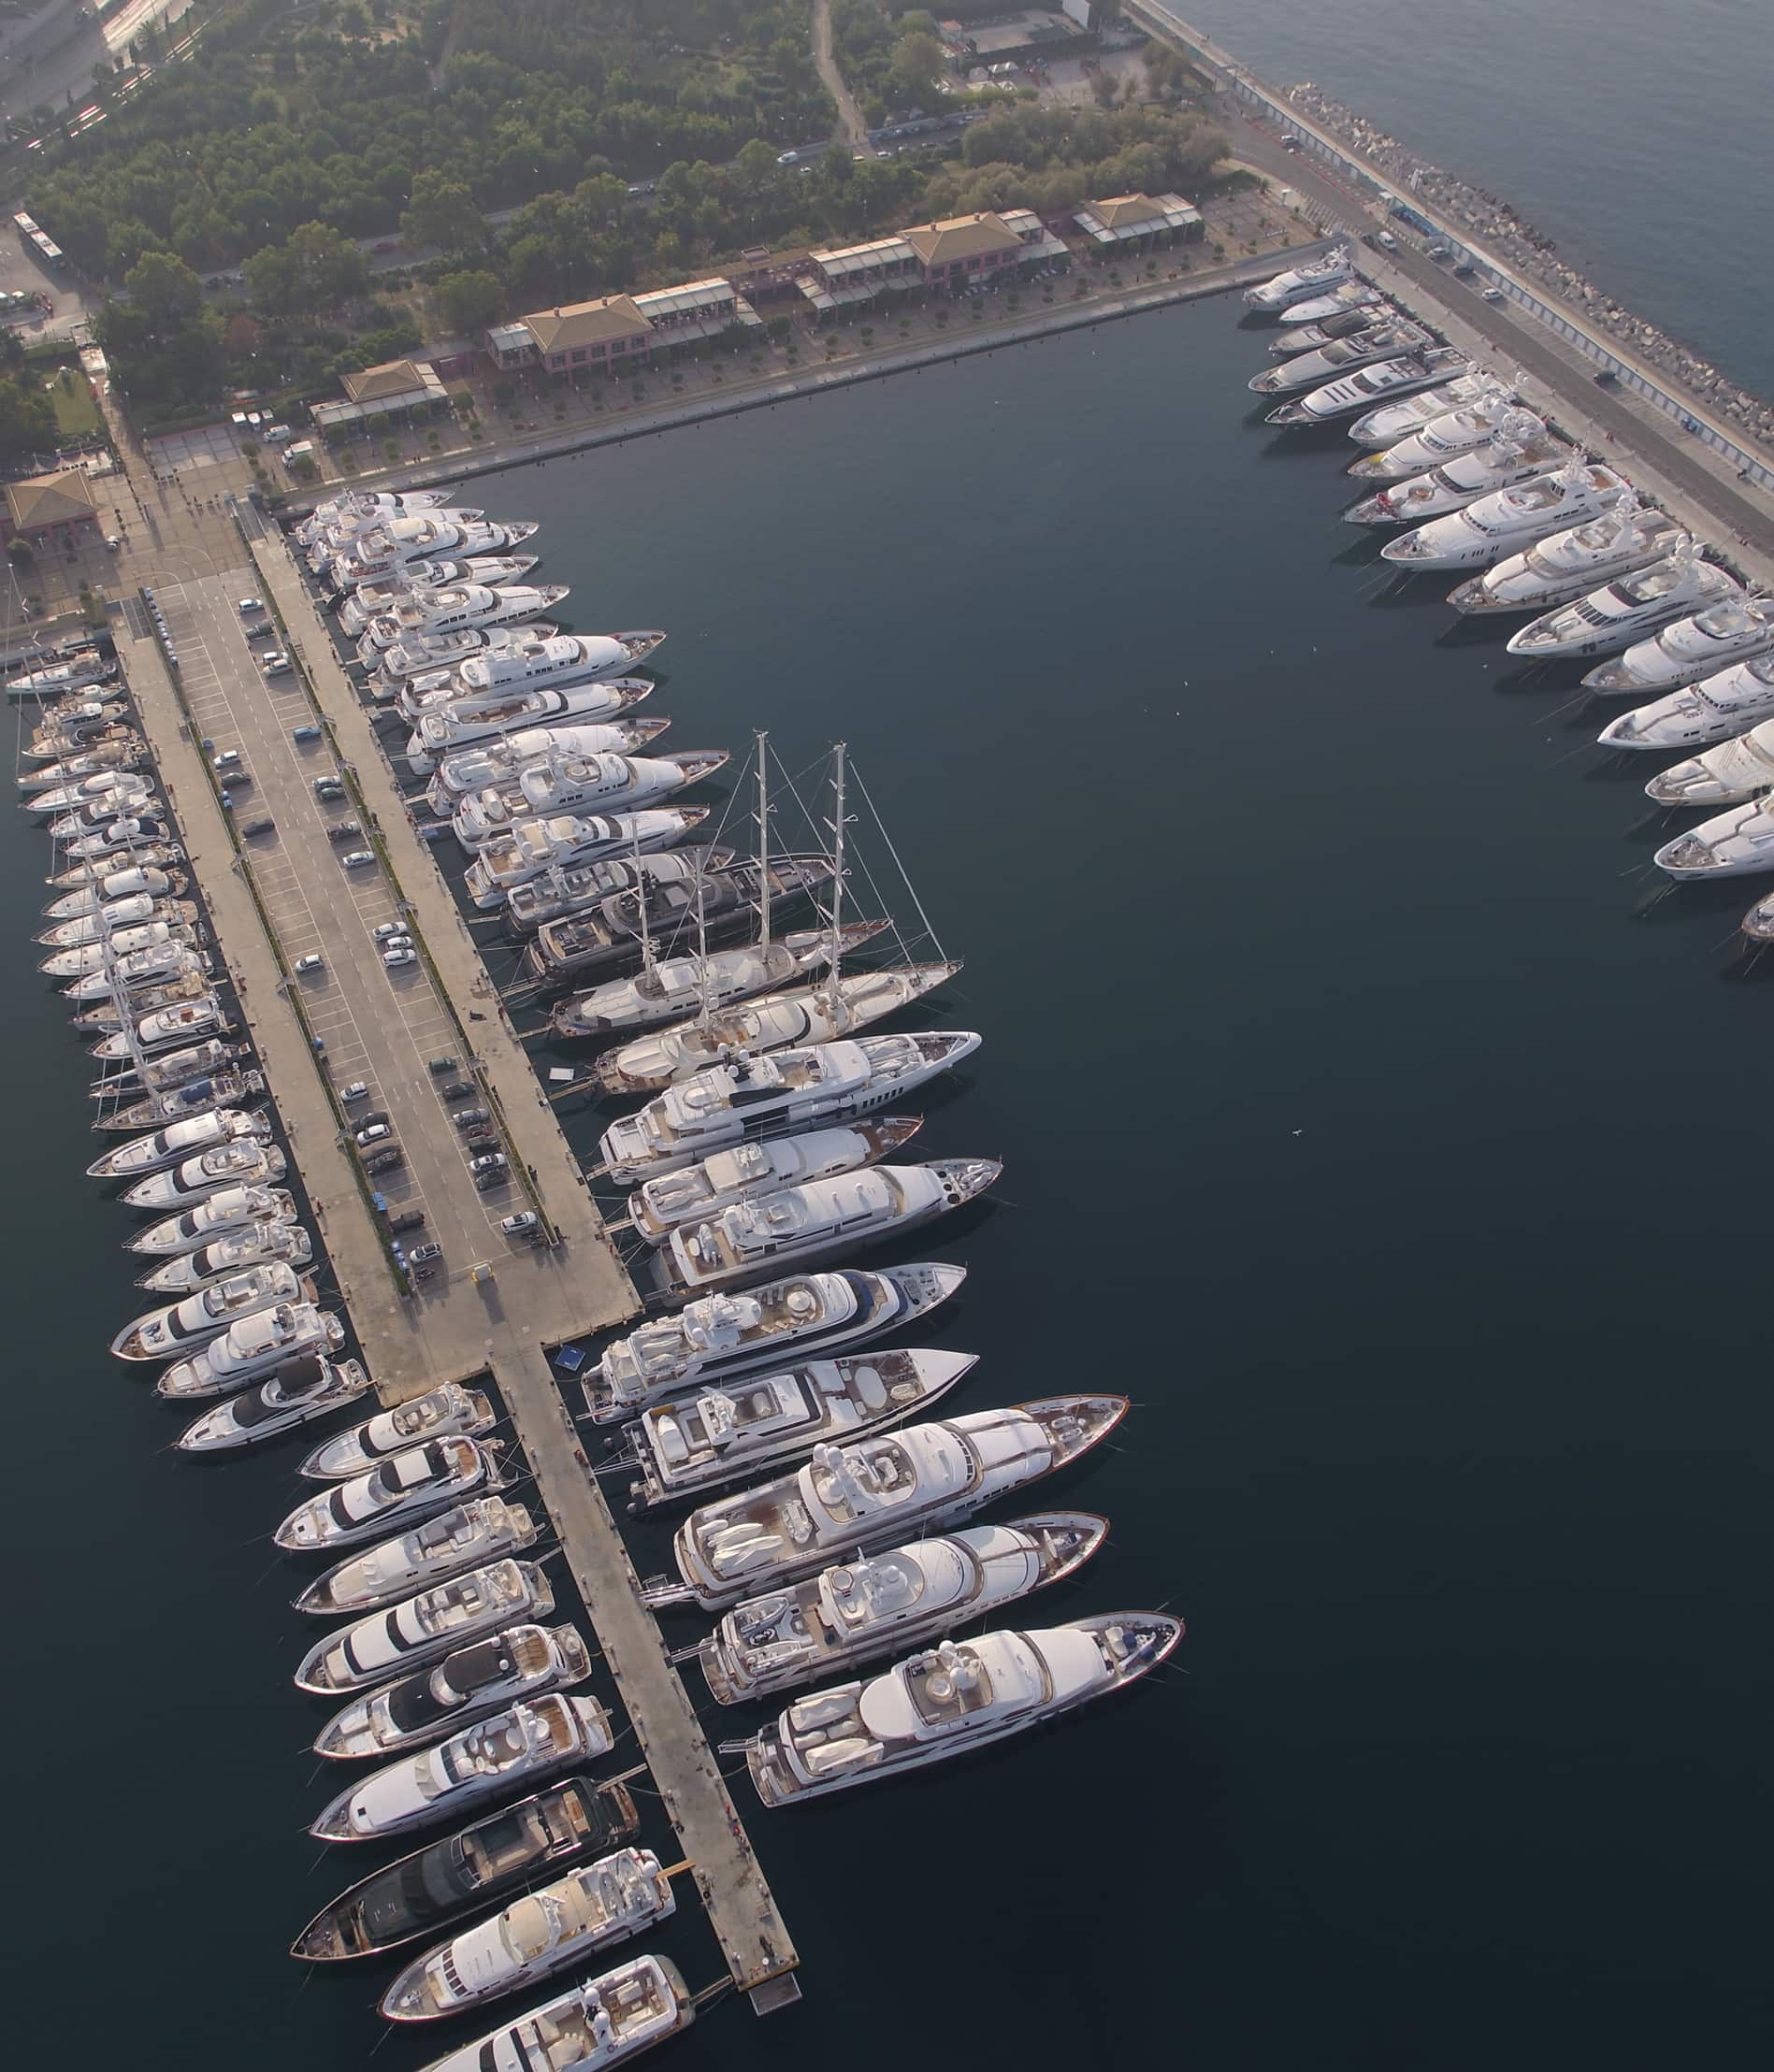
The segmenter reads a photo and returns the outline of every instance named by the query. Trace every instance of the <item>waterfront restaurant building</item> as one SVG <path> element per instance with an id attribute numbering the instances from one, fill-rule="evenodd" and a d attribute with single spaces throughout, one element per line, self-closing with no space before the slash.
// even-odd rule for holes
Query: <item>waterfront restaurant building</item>
<path id="1" fill-rule="evenodd" d="M 415 413 L 428 413 L 447 406 L 450 397 L 433 367 L 401 359 L 342 376 L 345 401 L 318 404 L 310 411 L 312 421 L 325 436 L 352 435 L 368 419 L 398 416 L 409 421 Z"/>
<path id="2" fill-rule="evenodd" d="M 895 236 L 847 248 L 814 252 L 799 286 L 803 296 L 821 316 L 868 302 L 891 290 L 916 289 L 956 295 L 991 284 L 1031 265 L 1061 263 L 1070 257 L 1066 245 L 1051 235 L 1031 209 L 981 212 L 911 228 Z"/>
<path id="3" fill-rule="evenodd" d="M 1086 203 L 1075 211 L 1074 221 L 1078 231 L 1090 241 L 1096 257 L 1112 257 L 1121 252 L 1142 250 L 1161 242 L 1197 242 L 1204 236 L 1204 223 L 1200 211 L 1174 193 L 1155 197 L 1135 194 Z"/>
<path id="4" fill-rule="evenodd" d="M 80 528 L 95 524 L 99 512 L 86 472 L 77 468 L 7 483 L 0 508 L 0 545 L 20 537 L 38 545 L 61 540 L 71 546 Z"/>
<path id="5" fill-rule="evenodd" d="M 661 347 L 718 337 L 737 326 L 761 329 L 761 319 L 726 279 L 713 279 L 636 295 L 622 294 L 530 314 L 487 332 L 487 350 L 496 366 L 504 370 L 540 369 L 567 375 L 613 371 L 641 363 Z"/>

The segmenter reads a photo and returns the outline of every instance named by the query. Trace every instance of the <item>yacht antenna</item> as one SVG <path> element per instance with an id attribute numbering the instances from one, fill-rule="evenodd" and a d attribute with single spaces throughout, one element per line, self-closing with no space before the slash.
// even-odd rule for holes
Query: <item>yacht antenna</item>
<path id="1" fill-rule="evenodd" d="M 767 752 L 767 730 L 756 730 L 757 766 L 757 812 L 758 842 L 760 950 L 767 953 L 771 943 L 771 885 L 768 848 L 769 826 Z"/>

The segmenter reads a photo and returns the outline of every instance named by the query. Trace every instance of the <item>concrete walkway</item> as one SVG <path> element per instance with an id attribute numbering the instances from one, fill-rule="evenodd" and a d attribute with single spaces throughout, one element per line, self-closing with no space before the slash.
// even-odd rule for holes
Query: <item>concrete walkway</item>
<path id="1" fill-rule="evenodd" d="M 870 149 L 866 122 L 838 65 L 834 52 L 829 0 L 812 0 L 812 36 L 814 62 L 820 79 L 833 99 L 839 116 L 833 141 L 847 145 L 853 151 L 867 152 Z"/>

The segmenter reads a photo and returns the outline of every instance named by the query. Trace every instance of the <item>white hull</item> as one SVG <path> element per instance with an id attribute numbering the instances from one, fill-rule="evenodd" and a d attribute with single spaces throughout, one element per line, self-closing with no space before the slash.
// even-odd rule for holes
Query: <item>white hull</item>
<path id="1" fill-rule="evenodd" d="M 1731 877 L 1774 870 L 1774 801 L 1764 796 L 1733 806 L 1658 849 L 1654 860 L 1669 875 L 1679 880 Z"/>
<path id="2" fill-rule="evenodd" d="M 1703 755 L 1677 763 L 1646 784 L 1647 797 L 1663 805 L 1716 808 L 1757 798 L 1774 788 L 1774 723 L 1771 719 L 1707 751 Z"/>
<path id="3" fill-rule="evenodd" d="M 1653 751 L 1684 750 L 1724 741 L 1774 715 L 1774 655 L 1738 664 L 1699 683 L 1688 684 L 1616 719 L 1598 736 L 1604 746 Z"/>

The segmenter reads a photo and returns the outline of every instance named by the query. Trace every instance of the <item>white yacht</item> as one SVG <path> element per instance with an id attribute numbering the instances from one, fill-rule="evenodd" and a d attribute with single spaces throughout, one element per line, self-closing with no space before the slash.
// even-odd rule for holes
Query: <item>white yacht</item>
<path id="1" fill-rule="evenodd" d="M 160 1093 L 190 1085 L 226 1067 L 235 1054 L 218 1038 L 211 1038 L 176 1051 L 143 1060 L 138 1068 L 132 1065 L 102 1079 L 102 1092 L 95 1086 L 94 1098 L 108 1098 L 136 1085 L 148 1093 Z"/>
<path id="2" fill-rule="evenodd" d="M 316 1291 L 312 1280 L 304 1281 L 285 1263 L 275 1261 L 245 1269 L 135 1320 L 113 1338 L 110 1350 L 119 1359 L 140 1361 L 177 1360 L 209 1343 L 237 1321 L 280 1303 L 314 1301 Z"/>
<path id="3" fill-rule="evenodd" d="M 310 1552 L 347 1547 L 375 1537 L 391 1526 L 400 1526 L 481 1492 L 498 1490 L 505 1479 L 494 1457 L 471 1437 L 449 1437 L 431 1441 L 383 1460 L 375 1469 L 340 1482 L 297 1505 L 275 1531 L 273 1543 L 286 1551 Z"/>
<path id="4" fill-rule="evenodd" d="M 762 945 L 755 943 L 706 954 L 659 958 L 635 976 L 609 981 L 560 1001 L 551 1010 L 550 1022 L 557 1039 L 611 1038 L 697 1017 L 705 1006 L 712 1015 L 817 971 L 829 958 L 830 930 L 822 928 L 790 931 Z"/>
<path id="5" fill-rule="evenodd" d="M 296 1214 L 294 1199 L 288 1192 L 264 1185 L 232 1185 L 193 1206 L 154 1225 L 128 1242 L 131 1251 L 165 1258 L 195 1253 L 217 1239 L 267 1220 L 293 1220 Z"/>
<path id="6" fill-rule="evenodd" d="M 1741 930 L 1748 941 L 1756 947 L 1757 955 L 1762 946 L 1774 942 L 1774 894 L 1768 894 L 1747 912 L 1740 925 Z"/>
<path id="7" fill-rule="evenodd" d="M 267 1380 L 209 1408 L 189 1426 L 177 1443 L 180 1451 L 205 1454 L 238 1450 L 283 1434 L 364 1395 L 371 1386 L 366 1369 L 356 1360 L 335 1362 L 320 1356 L 286 1363 Z"/>
<path id="8" fill-rule="evenodd" d="M 289 1360 L 317 1354 L 331 1357 L 344 1345 L 344 1327 L 337 1316 L 318 1310 L 311 1302 L 280 1303 L 239 1319 L 197 1352 L 165 1369 L 155 1383 L 156 1393 L 167 1400 L 187 1400 L 228 1393 L 264 1377 Z"/>
<path id="9" fill-rule="evenodd" d="M 56 698 L 116 673 L 114 665 L 107 663 L 94 649 L 5 679 L 6 695 L 16 700 Z"/>
<path id="10" fill-rule="evenodd" d="M 898 1236 L 976 1200 L 995 1183 L 1003 1169 L 997 1160 L 974 1158 L 935 1160 L 916 1165 L 884 1164 L 783 1189 L 727 1207 L 707 1219 L 674 1230 L 660 1255 L 669 1285 L 691 1294 L 744 1285 L 787 1264 L 811 1260 Z"/>
<path id="11" fill-rule="evenodd" d="M 89 1055 L 105 1061 L 116 1061 L 189 1043 L 195 1039 L 225 1033 L 234 1027 L 218 997 L 212 995 L 203 1000 L 155 1011 L 139 1018 L 129 1035 L 122 1032 L 90 1047 Z"/>
<path id="12" fill-rule="evenodd" d="M 554 1592 L 545 1576 L 536 1563 L 508 1558 L 440 1584 L 316 1641 L 306 1654 L 294 1677 L 299 1689 L 323 1695 L 378 1686 L 510 1625 L 547 1618 L 554 1609 Z"/>
<path id="13" fill-rule="evenodd" d="M 1272 340 L 1268 349 L 1272 360 L 1286 361 L 1377 324 L 1398 321 L 1400 314 L 1391 304 L 1379 299 L 1365 299 L 1356 307 L 1342 308 L 1323 317 L 1305 320 L 1298 311 L 1289 311 L 1290 328 Z"/>
<path id="14" fill-rule="evenodd" d="M 1744 596 L 1740 585 L 1724 568 L 1704 560 L 1685 535 L 1669 556 L 1596 589 L 1579 601 L 1554 609 L 1516 632 L 1507 642 L 1507 653 L 1535 659 L 1585 659 L 1617 651 L 1700 608 L 1735 602 Z"/>
<path id="15" fill-rule="evenodd" d="M 126 1190 L 121 1199 L 131 1207 L 150 1210 L 191 1207 L 221 1192 L 267 1187 L 283 1178 L 287 1164 L 281 1152 L 251 1137 L 216 1145 L 165 1172 L 151 1175 Z"/>
<path id="16" fill-rule="evenodd" d="M 155 981 L 183 967 L 194 938 L 190 929 L 157 921 L 125 931 L 105 944 L 84 944 L 40 960 L 38 970 L 52 978 L 83 982 L 69 989 L 70 999 L 111 999 L 120 986 L 125 988 Z"/>
<path id="17" fill-rule="evenodd" d="M 666 848 L 681 841 L 708 818 L 707 807 L 647 807 L 627 814 L 568 816 L 521 821 L 480 848 L 466 874 L 466 886 L 476 906 L 486 911 L 503 905 L 512 891 L 551 872 Z"/>
<path id="18" fill-rule="evenodd" d="M 670 727 L 671 722 L 661 717 L 529 729 L 497 737 L 481 746 L 441 759 L 424 795 L 433 813 L 448 818 L 467 799 L 491 787 L 508 785 L 555 756 L 638 754 Z"/>
<path id="19" fill-rule="evenodd" d="M 916 1533 L 952 1524 L 997 1499 L 1077 1459 L 1118 1426 L 1130 1405 L 1122 1396 L 1073 1394 L 881 1432 L 846 1446 L 820 1446 L 808 1464 L 794 1474 L 700 1507 L 684 1520 L 673 1539 L 673 1557 L 684 1585 L 647 1591 L 649 1604 L 694 1602 L 716 1611 L 760 1588 L 792 1584 L 847 1553 L 867 1553 Z"/>
<path id="20" fill-rule="evenodd" d="M 508 1905 L 502 1911 L 439 1944 L 408 1964 L 384 1992 L 380 2009 L 391 2022 L 435 2020 L 524 1989 L 670 1917 L 675 1907 L 670 1878 L 653 1852 L 629 1847 L 577 1869 Z"/>
<path id="21" fill-rule="evenodd" d="M 1057 1512 L 919 1539 L 874 1556 L 829 1567 L 797 1586 L 745 1600 L 726 1614 L 697 1652 L 706 1683 L 716 1703 L 729 1705 L 769 1696 L 829 1675 L 842 1674 L 907 1647 L 943 1638 L 959 1626 L 1074 1574 L 1103 1546 L 1109 1520 L 1089 1513 Z"/>
<path id="22" fill-rule="evenodd" d="M 1157 1612 L 1120 1612 L 1089 1618 L 1052 1629 L 999 1632 L 919 1653 L 865 1683 L 849 1683 L 795 1702 L 745 1746 L 754 1786 L 767 1807 L 790 1804 L 969 1752 L 1137 1680 L 1168 1658 L 1183 1635 L 1182 1622 Z"/>
<path id="23" fill-rule="evenodd" d="M 499 1421 L 491 1399 L 482 1392 L 450 1381 L 324 1442 L 304 1460 L 298 1471 L 305 1478 L 321 1481 L 341 1480 L 367 1472 L 386 1458 L 431 1439 L 451 1436 L 481 1437 Z"/>
<path id="24" fill-rule="evenodd" d="M 577 1985 L 507 2026 L 433 2061 L 422 2072 L 605 2072 L 677 2033 L 694 2021 L 696 2002 L 676 1967 L 669 1961 L 648 1954 L 587 1983 Z"/>
<path id="25" fill-rule="evenodd" d="M 174 898 L 185 890 L 188 883 L 184 873 L 134 865 L 106 872 L 95 881 L 79 889 L 68 891 L 48 904 L 45 918 L 54 921 L 76 919 L 102 911 L 117 901 L 137 894 L 146 894 L 156 899 Z"/>
<path id="26" fill-rule="evenodd" d="M 599 723 L 613 720 L 645 698 L 654 687 L 647 678 L 621 678 L 584 681 L 559 687 L 516 686 L 453 698 L 425 713 L 404 744 L 408 766 L 415 775 L 428 776 L 441 759 L 490 744 L 501 735 L 563 724 Z"/>
<path id="27" fill-rule="evenodd" d="M 466 1807 L 608 1752 L 613 1745 L 607 1711 L 596 1699 L 554 1695 L 521 1704 L 457 1733 L 440 1744 L 397 1760 L 339 1794 L 311 1824 L 309 1833 L 326 1842 L 374 1839 L 455 1819 Z"/>
<path id="28" fill-rule="evenodd" d="M 825 1357 L 861 1345 L 926 1316 L 958 1290 L 965 1278 L 965 1268 L 923 1262 L 876 1272 L 850 1269 L 791 1275 L 743 1294 L 719 1294 L 700 1298 L 675 1313 L 651 1320 L 606 1347 L 584 1391 L 591 1419 L 601 1424 L 625 1419 L 659 1399 L 717 1385 L 793 1358 Z"/>
<path id="29" fill-rule="evenodd" d="M 689 1164 L 740 1142 L 796 1133 L 817 1125 L 837 1123 L 886 1109 L 974 1054 L 982 1039 L 972 1031 L 927 1031 L 909 1034 L 879 1035 L 732 1061 L 677 1084 L 633 1114 L 612 1124 L 599 1142 L 606 1170 L 620 1182 L 639 1182 Z"/>
<path id="30" fill-rule="evenodd" d="M 612 896 L 645 888 L 650 907 L 663 887 L 672 885 L 685 889 L 693 902 L 696 883 L 733 867 L 737 853 L 728 846 L 708 844 L 678 849 L 671 854 L 649 852 L 637 863 L 633 857 L 610 856 L 577 866 L 555 866 L 512 888 L 506 903 L 505 920 L 518 933 L 533 933 L 551 920 L 573 918 L 599 906 Z"/>
<path id="31" fill-rule="evenodd" d="M 860 1439 L 917 1412 L 929 1412 L 974 1366 L 977 1356 L 942 1351 L 895 1349 L 806 1363 L 777 1372 L 712 1384 L 697 1395 L 652 1406 L 626 1429 L 631 1458 L 641 1474 L 630 1486 L 631 1509 L 699 1495 L 780 1463 L 803 1461 L 819 1451 Z"/>
<path id="32" fill-rule="evenodd" d="M 64 855 L 71 862 L 122 858 L 126 854 L 164 843 L 171 832 L 165 819 L 155 814 L 134 814 L 115 819 L 103 827 L 64 842 Z"/>
<path id="33" fill-rule="evenodd" d="M 41 946 L 59 949 L 107 943 L 126 929 L 164 922 L 170 926 L 191 926 L 197 916 L 194 903 L 157 896 L 143 891 L 109 901 L 93 913 L 59 921 L 35 938 Z"/>
<path id="34" fill-rule="evenodd" d="M 1491 381 L 1473 400 L 1437 415 L 1384 449 L 1357 457 L 1346 469 L 1352 479 L 1366 482 L 1396 482 L 1431 470 L 1493 439 L 1521 407 L 1512 389 Z"/>
<path id="35" fill-rule="evenodd" d="M 397 575 L 413 563 L 441 556 L 465 557 L 504 553 L 531 538 L 538 527 L 532 522 L 497 524 L 461 514 L 442 511 L 426 515 L 397 518 L 372 526 L 343 550 L 334 553 L 326 563 L 325 577 L 339 590 Z"/>
<path id="36" fill-rule="evenodd" d="M 70 1014 L 71 1024 L 76 1029 L 108 1034 L 121 1030 L 129 1015 L 206 997 L 213 979 L 206 960 L 193 951 L 180 968 L 154 984 L 131 987 L 121 1002 L 115 996 Z"/>
<path id="37" fill-rule="evenodd" d="M 137 1285 L 155 1293 L 181 1295 L 191 1293 L 215 1281 L 254 1266 L 280 1262 L 299 1271 L 312 1262 L 312 1245 L 309 1231 L 301 1226 L 280 1218 L 268 1218 L 249 1224 L 196 1250 L 174 1259 L 138 1277 Z"/>
<path id="38" fill-rule="evenodd" d="M 630 1225 L 652 1245 L 664 1245 L 674 1230 L 735 1204 L 787 1187 L 836 1176 L 877 1162 L 904 1146 L 922 1126 L 922 1117 L 892 1118 L 741 1144 L 645 1182 L 629 1196 L 627 1206 Z"/>
<path id="39" fill-rule="evenodd" d="M 464 584 L 498 585 L 521 582 L 540 564 L 540 555 L 527 554 L 478 556 L 460 560 L 428 560 L 410 565 L 397 576 L 382 582 L 367 583 L 340 596 L 335 604 L 342 630 L 353 639 L 374 616 L 397 606 L 427 590 Z"/>
<path id="40" fill-rule="evenodd" d="M 1470 362 L 1452 348 L 1436 348 L 1377 361 L 1284 402 L 1266 414 L 1265 422 L 1280 426 L 1313 426 L 1332 423 L 1354 411 L 1371 411 L 1379 398 L 1438 386 L 1467 370 Z"/>
<path id="41" fill-rule="evenodd" d="M 22 791 L 34 795 L 106 773 L 131 773 L 141 770 L 148 758 L 147 745 L 140 736 L 130 730 L 51 760 L 20 768 L 16 780 Z"/>
<path id="42" fill-rule="evenodd" d="M 1358 278 L 1350 278 L 1333 290 L 1292 304 L 1286 310 L 1287 322 L 1298 325 L 1310 325 L 1384 305 L 1379 289 Z"/>
<path id="43" fill-rule="evenodd" d="M 498 652 L 470 658 L 451 673 L 454 681 L 448 696 L 474 698 L 495 693 L 556 686 L 586 680 L 628 680 L 668 638 L 662 630 L 628 630 L 612 635 L 557 635 L 548 640 L 526 639 Z M 410 718 L 415 718 L 436 688 L 415 680 L 401 695 L 401 710 Z"/>
<path id="44" fill-rule="evenodd" d="M 1396 483 L 1355 503 L 1344 512 L 1346 522 L 1363 525 L 1414 525 L 1462 509 L 1484 496 L 1567 464 L 1576 456 L 1572 446 L 1548 433 L 1541 420 L 1525 411 L 1514 413 L 1495 438 L 1424 473 Z"/>
<path id="45" fill-rule="evenodd" d="M 1690 749 L 1725 740 L 1774 715 L 1774 652 L 1732 666 L 1637 708 L 1611 722 L 1597 738 L 1604 746 L 1650 751 Z"/>
<path id="46" fill-rule="evenodd" d="M 1579 597 L 1601 583 L 1648 565 L 1668 553 L 1682 535 L 1675 522 L 1630 496 L 1621 499 L 1601 516 L 1549 536 L 1453 588 L 1447 601 L 1466 614 L 1538 612 Z"/>
<path id="47" fill-rule="evenodd" d="M 111 1100 L 115 1090 L 107 1085 L 104 1095 L 108 1104 L 92 1127 L 120 1134 L 137 1132 L 224 1106 L 231 1106 L 265 1093 L 264 1076 L 255 1071 L 228 1066 L 205 1078 L 120 1104 Z"/>
<path id="48" fill-rule="evenodd" d="M 536 1542 L 540 1531 L 528 1509 L 496 1495 L 471 1500 L 342 1561 L 307 1586 L 293 1602 L 296 1609 L 324 1617 L 359 1613 L 388 1605 L 446 1577 L 509 1553 L 524 1552 Z"/>
<path id="49" fill-rule="evenodd" d="M 1549 534 L 1599 516 L 1631 491 L 1625 479 L 1606 465 L 1582 460 L 1483 498 L 1466 508 L 1417 527 L 1383 546 L 1381 558 L 1411 571 L 1485 567 Z"/>
<path id="50" fill-rule="evenodd" d="M 1666 806 L 1719 807 L 1755 799 L 1774 788 L 1774 720 L 1768 720 L 1706 751 L 1703 755 L 1679 762 L 1651 780 L 1645 788 L 1648 797 Z"/>
<path id="51" fill-rule="evenodd" d="M 1399 396 L 1369 411 L 1349 428 L 1349 439 L 1370 449 L 1385 449 L 1402 440 L 1449 412 L 1501 396 L 1514 400 L 1515 390 L 1502 386 L 1494 373 L 1474 367 L 1435 386 Z"/>
<path id="52" fill-rule="evenodd" d="M 96 887 L 113 874 L 137 869 L 165 871 L 185 859 L 182 846 L 169 842 L 144 846 L 125 856 L 76 862 L 72 868 L 50 876 L 46 883 L 58 891 L 72 891 Z"/>
<path id="53" fill-rule="evenodd" d="M 368 668 L 364 688 L 380 705 L 400 701 L 411 683 L 425 683 L 439 699 L 454 688 L 456 669 L 471 659 L 489 659 L 509 652 L 522 642 L 560 638 L 563 629 L 553 620 L 533 619 L 520 626 L 501 626 L 409 637 L 381 652 Z"/>
<path id="54" fill-rule="evenodd" d="M 1247 388 L 1260 396 L 1278 396 L 1318 388 L 1372 364 L 1432 348 L 1432 334 L 1405 319 L 1394 318 L 1363 324 L 1347 335 L 1293 356 L 1248 380 Z"/>
<path id="55" fill-rule="evenodd" d="M 238 1142 L 267 1143 L 271 1134 L 270 1119 L 263 1114 L 216 1109 L 199 1116 L 181 1119 L 108 1152 L 86 1168 L 89 1176 L 103 1179 L 148 1176 L 209 1149 Z"/>
<path id="56" fill-rule="evenodd" d="M 569 586 L 554 584 L 486 584 L 471 583 L 424 588 L 386 609 L 369 615 L 355 644 L 358 660 L 367 668 L 373 667 L 383 654 L 409 639 L 448 636 L 467 631 L 518 626 L 539 617 L 571 595 Z"/>
<path id="57" fill-rule="evenodd" d="M 754 1056 L 787 1047 L 823 1044 L 851 1037 L 887 1015 L 916 1003 L 954 977 L 960 968 L 958 961 L 897 967 L 852 973 L 766 998 L 633 1041 L 599 1062 L 595 1075 L 608 1091 L 623 1093 L 654 1091 L 688 1077 L 740 1052 Z"/>
<path id="58" fill-rule="evenodd" d="M 1637 641 L 1623 655 L 1599 665 L 1584 678 L 1585 686 L 1605 694 L 1652 694 L 1705 678 L 1736 662 L 1774 651 L 1774 598 L 1759 593 L 1742 593 L 1710 605 L 1665 627 L 1651 638 Z"/>
<path id="59" fill-rule="evenodd" d="M 47 823 L 51 839 L 69 847 L 69 855 L 75 853 L 72 843 L 94 834 L 107 834 L 121 824 L 123 816 L 144 815 L 159 810 L 153 780 L 145 773 L 111 773 L 102 793 L 84 799 L 46 809 L 40 799 L 28 802 L 32 810 L 53 810 L 59 815 Z"/>
<path id="60" fill-rule="evenodd" d="M 1774 870 L 1774 800 L 1764 794 L 1731 807 L 1660 847 L 1653 857 L 1660 868 L 1676 879 L 1720 878 Z"/>
<path id="61" fill-rule="evenodd" d="M 645 757 L 606 753 L 553 755 L 539 758 L 506 784 L 490 786 L 462 800 L 452 817 L 452 829 L 465 849 L 478 850 L 522 820 L 547 819 L 561 814 L 633 812 L 705 780 L 729 761 L 728 750 Z"/>
<path id="62" fill-rule="evenodd" d="M 1349 246 L 1338 244 L 1316 259 L 1278 274 L 1267 281 L 1247 289 L 1243 300 L 1251 309 L 1263 313 L 1277 314 L 1309 299 L 1319 297 L 1350 281 L 1354 268 Z"/>
<path id="63" fill-rule="evenodd" d="M 453 491 L 444 489 L 397 492 L 371 492 L 351 489 L 319 502 L 292 529 L 291 536 L 299 546 L 310 546 L 334 525 L 362 522 L 372 523 L 385 518 L 447 507 Z"/>
<path id="64" fill-rule="evenodd" d="M 551 1630 L 535 1623 L 521 1623 L 446 1653 L 440 1662 L 412 1671 L 371 1692 L 353 1698 L 323 1728 L 314 1744 L 315 1753 L 333 1759 L 375 1758 L 423 1745 L 491 1712 L 580 1683 L 589 1675 L 590 1654 L 582 1636 L 570 1624 Z"/>
<path id="65" fill-rule="evenodd" d="M 146 802 L 156 789 L 151 776 L 139 770 L 105 769 L 90 774 L 73 777 L 54 785 L 37 789 L 21 801 L 27 813 L 38 817 L 67 814 L 88 808 L 88 817 L 110 818 Z M 68 831 L 86 831 L 84 827 Z"/>

